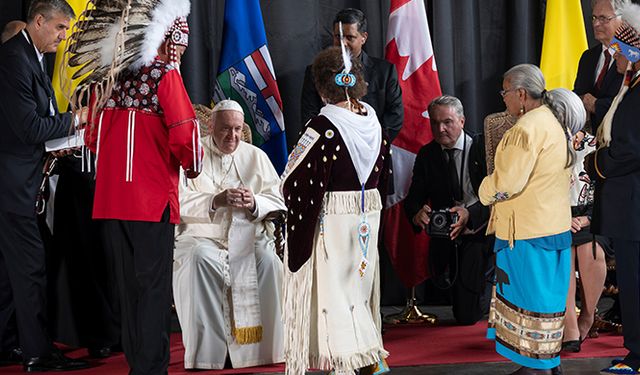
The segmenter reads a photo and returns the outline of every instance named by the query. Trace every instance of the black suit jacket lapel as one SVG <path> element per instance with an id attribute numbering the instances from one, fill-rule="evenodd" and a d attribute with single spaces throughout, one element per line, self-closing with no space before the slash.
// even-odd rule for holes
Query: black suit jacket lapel
<path id="1" fill-rule="evenodd" d="M 50 78 L 46 72 L 42 70 L 42 68 L 38 61 L 36 55 L 35 62 L 32 63 L 32 66 L 35 71 L 36 77 L 41 85 L 45 90 L 50 98 L 54 98 L 54 92 Z M 32 52 L 35 54 L 35 51 Z"/>
<path id="2" fill-rule="evenodd" d="M 368 55 L 365 51 L 361 51 L 361 61 L 364 67 L 369 68 L 370 68 L 373 66 L 373 62 L 372 61 L 368 56 Z"/>
<path id="3" fill-rule="evenodd" d="M 617 74 L 617 69 L 615 61 L 615 59 L 609 68 L 604 78 L 602 86 L 603 88 L 611 84 L 615 80 L 618 73 Z"/>
<path id="4" fill-rule="evenodd" d="M 602 49 L 601 45 L 598 45 L 597 48 L 593 48 L 589 51 L 588 58 L 588 62 L 587 66 L 590 67 L 591 71 L 588 75 L 589 80 L 587 86 L 589 88 L 589 92 L 597 97 L 598 93 L 595 85 L 598 75 L 600 71 L 597 70 L 599 59 L 602 54 Z M 602 87 L 605 87 L 606 77 L 605 75 L 605 82 L 603 82 Z"/>
<path id="5" fill-rule="evenodd" d="M 25 29 L 24 32 L 30 40 L 26 41 L 23 36 L 22 41 L 25 46 L 25 51 L 31 64 L 31 66 L 37 79 L 42 87 L 46 90 L 48 96 L 53 99 L 54 93 L 50 78 L 44 70 L 39 60 L 34 47 L 33 42 L 28 32 Z"/>
<path id="6" fill-rule="evenodd" d="M 591 50 L 593 51 L 589 56 L 589 65 L 587 66 L 591 66 L 593 70 L 592 69 L 591 79 L 592 85 L 596 86 L 595 85 L 595 82 L 599 73 L 600 72 L 596 70 L 598 65 L 599 59 L 602 54 L 602 47 L 598 44 L 598 48 Z"/>
<path id="7" fill-rule="evenodd" d="M 363 73 L 365 77 L 365 81 L 369 82 L 371 81 L 371 77 L 375 75 L 374 71 L 373 70 L 374 66 L 373 62 L 363 50 L 361 53 L 361 61 L 363 65 L 364 69 L 363 68 Z"/>

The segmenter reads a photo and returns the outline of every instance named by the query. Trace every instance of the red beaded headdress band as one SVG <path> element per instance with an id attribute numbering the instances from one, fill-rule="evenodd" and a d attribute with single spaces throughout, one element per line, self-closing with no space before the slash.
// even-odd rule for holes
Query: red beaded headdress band
<path id="1" fill-rule="evenodd" d="M 178 60 L 176 50 L 176 46 L 181 46 L 188 47 L 189 33 L 189 27 L 187 21 L 185 17 L 177 17 L 174 22 L 170 29 L 166 31 L 165 38 L 170 39 L 169 48 L 169 59 L 172 64 L 177 64 Z"/>

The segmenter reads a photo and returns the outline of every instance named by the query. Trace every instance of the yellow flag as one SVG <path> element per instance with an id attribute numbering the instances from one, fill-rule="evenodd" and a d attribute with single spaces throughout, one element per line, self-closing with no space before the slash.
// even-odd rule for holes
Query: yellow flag
<path id="1" fill-rule="evenodd" d="M 543 72 L 548 90 L 561 87 L 572 89 L 576 77 L 579 60 L 582 53 L 588 48 L 585 28 L 580 0 L 547 0 L 540 68 Z"/>
<path id="2" fill-rule="evenodd" d="M 80 68 L 71 68 L 67 66 L 65 72 L 66 77 L 61 77 L 61 65 L 69 63 L 64 60 L 64 53 L 67 43 L 66 39 L 58 47 L 56 54 L 55 66 L 52 81 L 52 85 L 55 92 L 58 109 L 62 112 L 66 112 L 69 102 L 64 94 L 70 95 L 75 88 L 80 78 L 74 81 L 71 81 L 71 76 Z M 70 26 L 70 31 L 67 32 L 67 38 L 72 34 L 74 24 L 81 19 L 80 16 L 87 6 L 88 0 L 67 0 L 73 9 L 76 15 L 76 19 L 71 21 Z M 63 84 L 70 85 L 69 87 L 62 87 Z"/>

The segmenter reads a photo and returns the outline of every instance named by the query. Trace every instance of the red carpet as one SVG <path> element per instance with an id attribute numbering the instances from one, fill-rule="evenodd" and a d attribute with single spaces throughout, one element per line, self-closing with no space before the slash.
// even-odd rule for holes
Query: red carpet
<path id="1" fill-rule="evenodd" d="M 452 326 L 418 327 L 405 326 L 389 328 L 384 337 L 385 348 L 390 352 L 389 363 L 392 367 L 440 364 L 491 362 L 504 361 L 506 360 L 494 351 L 495 343 L 485 338 L 487 324 L 485 320 L 473 326 Z M 599 338 L 586 340 L 583 344 L 581 353 L 562 354 L 562 358 L 582 358 L 623 356 L 626 352 L 622 345 L 622 336 L 601 334 Z"/>
<path id="2" fill-rule="evenodd" d="M 486 322 L 481 322 L 473 326 L 462 327 L 458 326 L 441 326 L 433 327 L 411 326 L 389 327 L 384 337 L 385 348 L 390 352 L 389 363 L 391 367 L 413 366 L 439 364 L 490 362 L 503 361 L 505 359 L 494 352 L 494 342 L 485 339 Z M 584 342 L 580 353 L 564 354 L 562 358 L 621 357 L 627 352 L 622 346 L 622 336 L 605 334 L 595 339 L 589 339 Z M 93 360 L 94 368 L 72 372 L 68 374 L 87 375 L 127 374 L 128 369 L 123 353 L 104 360 Z M 195 373 L 183 370 L 183 348 L 180 334 L 172 334 L 171 359 L 169 369 L 169 374 L 192 375 Z M 285 366 L 281 365 L 256 367 L 245 369 L 216 370 L 196 372 L 198 374 L 245 374 L 283 372 Z M 21 367 L 13 366 L 0 368 L 1 374 L 22 374 Z M 68 352 L 71 357 L 85 357 L 87 353 L 85 349 Z"/>

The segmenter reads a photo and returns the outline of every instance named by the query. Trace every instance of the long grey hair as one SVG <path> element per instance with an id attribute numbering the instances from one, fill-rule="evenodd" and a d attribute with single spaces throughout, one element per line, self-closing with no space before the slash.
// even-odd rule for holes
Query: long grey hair
<path id="1" fill-rule="evenodd" d="M 581 100 L 576 94 L 564 88 L 560 88 L 549 91 L 545 89 L 545 80 L 541 71 L 537 66 L 530 64 L 521 64 L 513 67 L 504 74 L 504 79 L 510 82 L 512 88 L 523 88 L 531 98 L 538 99 L 550 109 L 563 128 L 567 142 L 567 156 L 566 167 L 572 167 L 576 160 L 576 156 L 572 140 L 574 135 L 583 128 L 586 120 L 586 112 Z"/>

